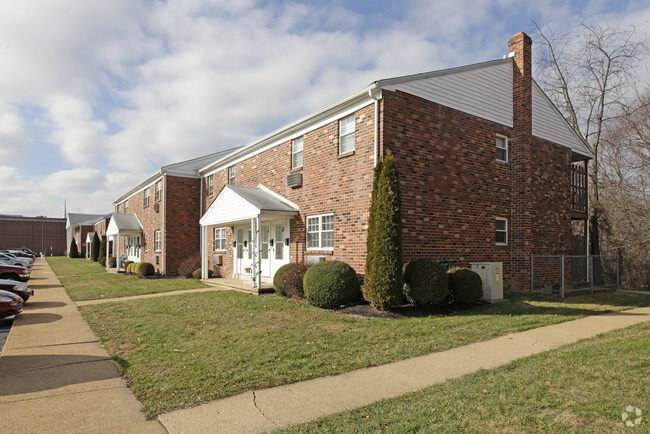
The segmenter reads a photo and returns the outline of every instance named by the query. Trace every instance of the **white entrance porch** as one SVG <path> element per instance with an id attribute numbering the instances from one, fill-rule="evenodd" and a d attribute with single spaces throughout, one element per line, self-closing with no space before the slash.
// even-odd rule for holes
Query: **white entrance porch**
<path id="1" fill-rule="evenodd" d="M 126 236 L 131 240 L 127 244 L 128 248 L 127 259 L 136 262 L 141 261 L 139 240 L 141 239 L 143 229 L 141 224 L 135 214 L 114 214 L 111 218 L 106 233 L 107 240 L 106 265 L 108 269 L 108 260 L 110 256 L 109 245 L 109 241 L 113 241 L 114 253 L 116 256 L 116 263 L 117 271 L 120 271 L 120 259 L 119 255 L 121 250 L 120 242 L 122 237 Z"/>
<path id="2" fill-rule="evenodd" d="M 261 185 L 257 187 L 247 187 L 226 185 L 200 220 L 201 233 L 202 279 L 208 279 L 208 226 L 232 227 L 234 236 L 232 249 L 233 259 L 233 275 L 237 277 L 250 277 L 251 286 L 261 290 L 263 277 L 272 278 L 279 267 L 290 262 L 290 233 L 289 228 L 290 220 L 299 214 L 297 206 L 291 202 Z"/>

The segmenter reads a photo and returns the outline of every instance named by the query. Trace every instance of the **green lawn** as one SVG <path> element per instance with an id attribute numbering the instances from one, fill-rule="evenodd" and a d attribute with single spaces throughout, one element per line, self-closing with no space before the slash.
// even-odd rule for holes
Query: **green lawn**
<path id="1" fill-rule="evenodd" d="M 70 297 L 75 301 L 79 301 L 147 294 L 206 287 L 206 285 L 195 279 L 166 278 L 158 279 L 141 279 L 134 275 L 109 273 L 97 263 L 83 258 L 75 259 L 56 257 L 48 257 L 47 261 L 65 288 Z"/>
<path id="2" fill-rule="evenodd" d="M 552 351 L 516 361 L 495 370 L 481 371 L 400 397 L 381 401 L 371 405 L 332 416 L 283 431 L 294 433 L 330 432 L 361 433 L 391 432 L 395 433 L 416 432 L 650 432 L 650 323 L 647 322 L 630 328 L 606 334 Z M 640 408 L 643 420 L 640 425 L 630 428 L 623 425 L 622 414 L 628 406 Z"/>
<path id="3" fill-rule="evenodd" d="M 412 357 L 506 334 L 609 311 L 616 311 L 650 304 L 650 296 L 633 294 L 607 293 L 561 299 L 540 296 L 511 298 L 510 303 L 487 305 L 451 314 L 434 314 L 406 319 L 364 318 L 316 308 L 274 295 L 257 297 L 233 292 L 210 292 L 82 307 L 84 316 L 118 364 L 136 395 L 143 403 L 150 416 L 250 390 L 290 383 L 344 372 Z"/>

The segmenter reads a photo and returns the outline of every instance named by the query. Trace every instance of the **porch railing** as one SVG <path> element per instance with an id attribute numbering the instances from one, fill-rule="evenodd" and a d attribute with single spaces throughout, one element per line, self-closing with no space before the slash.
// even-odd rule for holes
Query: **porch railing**
<path id="1" fill-rule="evenodd" d="M 587 214 L 587 196 L 588 192 L 587 175 L 586 169 L 582 164 L 571 164 L 571 211 Z"/>

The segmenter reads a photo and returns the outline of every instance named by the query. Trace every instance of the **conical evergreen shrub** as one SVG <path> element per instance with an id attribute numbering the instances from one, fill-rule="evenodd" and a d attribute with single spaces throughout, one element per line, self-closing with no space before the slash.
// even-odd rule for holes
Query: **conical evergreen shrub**
<path id="1" fill-rule="evenodd" d="M 72 238 L 69 249 L 69 255 L 67 255 L 71 258 L 79 258 L 79 254 L 76 242 L 74 238 Z"/>
<path id="2" fill-rule="evenodd" d="M 100 249 L 100 243 L 101 243 L 97 233 L 95 232 L 93 236 L 91 248 L 91 259 L 96 262 L 98 261 Z"/>
<path id="3" fill-rule="evenodd" d="M 366 270 L 364 285 L 362 289 L 364 298 L 375 308 L 381 310 L 386 310 L 402 303 L 404 299 L 402 267 L 401 218 L 401 197 L 398 171 L 392 154 L 388 152 L 380 168 L 375 170 L 368 228 Z"/>
<path id="4" fill-rule="evenodd" d="M 103 267 L 106 267 L 106 238 L 105 236 L 101 236 L 100 246 L 99 250 L 98 261 Z"/>

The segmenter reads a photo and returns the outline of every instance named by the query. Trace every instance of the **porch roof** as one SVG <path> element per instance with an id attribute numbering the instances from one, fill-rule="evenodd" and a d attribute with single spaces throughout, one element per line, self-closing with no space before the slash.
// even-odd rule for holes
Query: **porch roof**
<path id="1" fill-rule="evenodd" d="M 143 229 L 139 220 L 135 214 L 114 214 L 111 218 L 106 233 L 107 236 L 122 235 L 138 235 L 142 233 Z"/>
<path id="2" fill-rule="evenodd" d="M 86 242 L 92 242 L 94 236 L 94 232 L 88 232 L 86 239 Z"/>
<path id="3" fill-rule="evenodd" d="M 206 212 L 200 221 L 201 226 L 206 226 L 235 223 L 258 217 L 267 217 L 294 216 L 299 214 L 299 207 L 282 196 L 275 193 L 262 185 L 255 187 L 249 187 L 226 185 Z"/>

